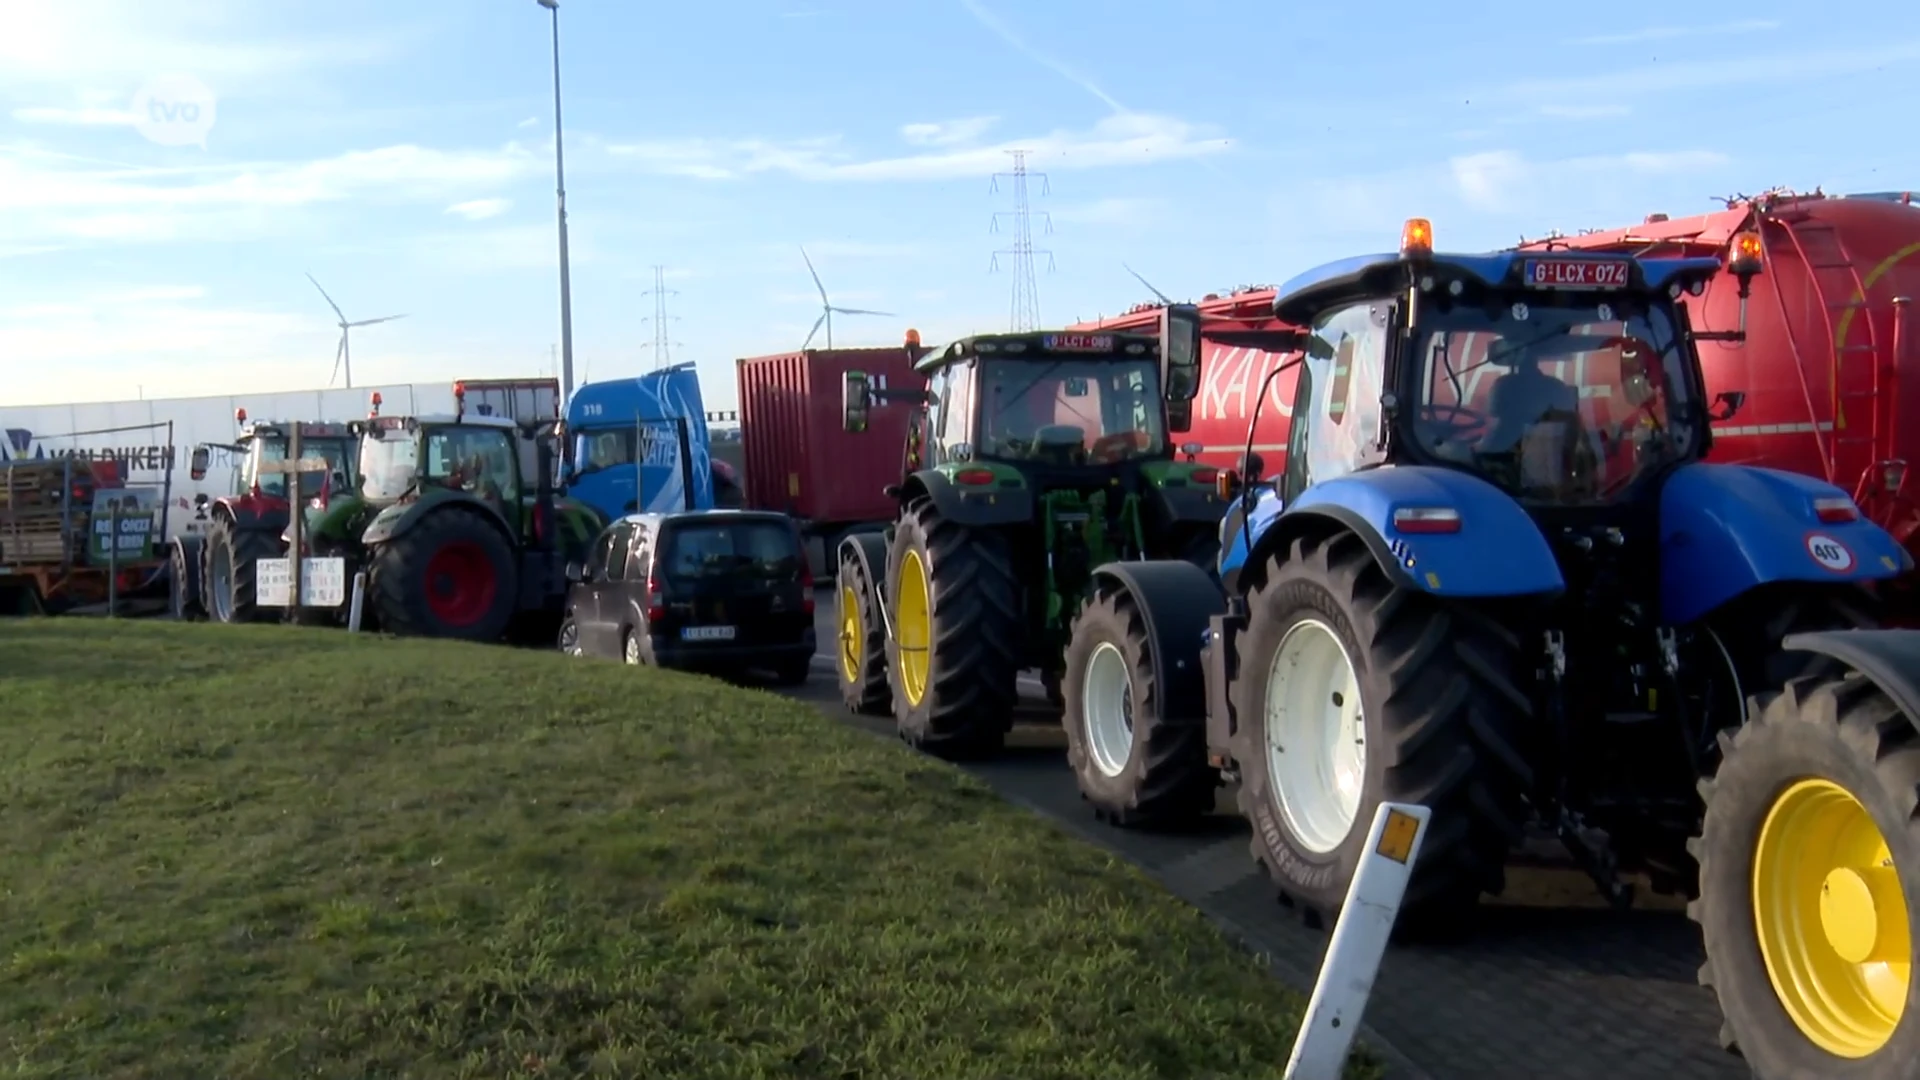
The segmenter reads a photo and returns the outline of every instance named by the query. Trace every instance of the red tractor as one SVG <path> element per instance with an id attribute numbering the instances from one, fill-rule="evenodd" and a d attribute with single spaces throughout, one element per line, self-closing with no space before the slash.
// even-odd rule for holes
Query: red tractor
<path id="1" fill-rule="evenodd" d="M 197 594 L 198 607 L 212 620 L 228 623 L 260 621 L 262 617 L 257 595 L 254 563 L 263 558 L 278 558 L 287 554 L 283 534 L 289 523 L 288 474 L 261 470 L 261 465 L 286 460 L 291 424 L 275 421 L 248 422 L 244 409 L 235 411 L 240 433 L 234 444 L 202 445 L 193 450 L 192 478 L 204 479 L 216 450 L 236 456 L 233 492 L 216 500 L 209 511 L 211 522 L 204 541 L 185 537 L 175 550 L 176 613 L 189 614 Z M 326 473 L 300 473 L 299 494 L 302 500 L 324 499 L 327 493 L 353 491 L 357 440 L 346 423 L 300 422 L 299 427 L 303 458 L 323 457 L 331 467 Z"/>

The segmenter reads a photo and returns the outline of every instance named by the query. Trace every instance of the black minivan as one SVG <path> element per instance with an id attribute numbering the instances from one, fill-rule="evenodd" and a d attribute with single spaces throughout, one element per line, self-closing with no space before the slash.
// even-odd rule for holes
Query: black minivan
<path id="1" fill-rule="evenodd" d="M 769 670 L 781 684 L 798 685 L 808 679 L 816 646 L 813 582 L 800 532 L 791 518 L 771 511 L 721 510 L 629 515 L 614 522 L 597 539 L 588 563 L 567 566 L 570 584 L 559 647 L 572 655 L 623 659 L 626 663 L 706 670 Z"/>

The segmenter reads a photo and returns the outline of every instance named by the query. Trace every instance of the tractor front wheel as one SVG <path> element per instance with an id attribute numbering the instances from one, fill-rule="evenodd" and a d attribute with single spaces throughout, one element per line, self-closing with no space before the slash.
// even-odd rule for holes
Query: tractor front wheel
<path id="1" fill-rule="evenodd" d="M 891 707 L 888 673 L 887 636 L 875 583 L 860 558 L 849 551 L 839 551 L 836 581 L 836 672 L 844 705 L 855 714 L 885 714 Z"/>
<path id="2" fill-rule="evenodd" d="M 1239 808 L 1253 826 L 1251 846 L 1290 902 L 1315 924 L 1337 915 L 1361 857 L 1373 816 L 1384 800 L 1430 807 L 1430 826 L 1404 899 L 1398 926 L 1407 934 L 1454 930 L 1483 894 L 1502 890 L 1506 854 L 1520 837 L 1530 770 L 1517 748 L 1531 705 L 1515 679 L 1524 666 L 1518 637 L 1485 611 L 1395 586 L 1356 535 L 1296 539 L 1288 556 L 1273 559 L 1249 598 L 1250 622 L 1241 640 L 1239 673 L 1229 688 L 1240 723 L 1229 747 L 1241 773 Z"/>
<path id="3" fill-rule="evenodd" d="M 257 603 L 257 562 L 261 559 L 279 558 L 284 554 L 280 541 L 270 530 L 242 529 L 228 517 L 218 517 L 209 532 L 205 550 L 205 578 L 206 608 L 211 619 L 223 623 L 259 622 L 268 617 Z"/>
<path id="4" fill-rule="evenodd" d="M 1699 786 L 1706 808 L 1700 835 L 1691 846 L 1700 868 L 1700 895 L 1688 913 L 1701 926 L 1707 957 L 1699 979 L 1716 993 L 1723 1014 L 1722 1043 L 1744 1057 L 1756 1076 L 1883 1080 L 1910 1077 L 1920 1056 L 1920 1010 L 1910 1009 L 1915 952 L 1912 929 L 1920 885 L 1920 731 L 1885 692 L 1857 673 L 1797 678 L 1763 704 L 1748 724 L 1721 737 L 1721 768 Z"/>
<path id="5" fill-rule="evenodd" d="M 381 630 L 398 635 L 490 642 L 498 640 L 507 630 L 517 606 L 518 576 L 514 553 L 499 528 L 470 510 L 446 509 L 432 513 L 407 532 L 378 546 L 372 560 L 371 590 Z"/>
<path id="6" fill-rule="evenodd" d="M 1219 776 L 1208 763 L 1204 723 L 1171 723 L 1161 712 L 1165 704 L 1155 678 L 1145 619 L 1132 595 L 1119 585 L 1103 580 L 1073 623 L 1065 660 L 1063 716 L 1069 762 L 1082 795 L 1099 819 L 1120 827 L 1165 827 L 1189 824 L 1210 812 Z"/>
<path id="7" fill-rule="evenodd" d="M 204 560 L 202 539 L 196 536 L 183 536 L 172 544 L 170 555 L 169 578 L 169 613 L 177 621 L 197 620 L 204 617 L 202 571 Z"/>
<path id="8" fill-rule="evenodd" d="M 943 519 L 929 497 L 911 501 L 895 530 L 889 561 L 894 634 L 887 645 L 890 688 L 899 735 L 910 745 L 941 758 L 963 758 L 994 754 L 1003 746 L 1017 700 L 1018 657 L 1023 640 L 1018 588 L 1005 536 L 992 530 L 968 528 Z"/>

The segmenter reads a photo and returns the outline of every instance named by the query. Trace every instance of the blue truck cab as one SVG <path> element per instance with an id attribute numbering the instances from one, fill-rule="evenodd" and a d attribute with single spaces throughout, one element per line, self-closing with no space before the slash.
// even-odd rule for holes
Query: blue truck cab
<path id="1" fill-rule="evenodd" d="M 579 385 L 565 406 L 560 481 L 569 496 L 593 506 L 613 521 L 629 514 L 713 509 L 715 502 L 713 469 L 706 415 L 695 365 L 690 361 L 631 378 Z"/>

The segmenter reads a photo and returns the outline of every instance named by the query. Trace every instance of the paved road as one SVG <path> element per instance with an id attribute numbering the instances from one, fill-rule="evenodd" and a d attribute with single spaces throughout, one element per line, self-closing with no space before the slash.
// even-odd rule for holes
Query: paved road
<path id="1" fill-rule="evenodd" d="M 1433 1080 L 1517 1078 L 1579 1080 L 1663 1075 L 1698 1080 L 1747 1078 L 1743 1062 L 1719 1050 L 1717 1004 L 1694 980 L 1703 958 L 1698 934 L 1673 901 L 1647 900 L 1649 910 L 1605 910 L 1585 876 L 1567 868 L 1527 867 L 1513 870 L 1508 895 L 1489 906 L 1484 928 L 1471 942 L 1453 946 L 1396 948 L 1386 960 L 1366 1019 L 1370 1027 Z M 1093 821 L 1067 770 L 1057 724 L 1019 728 L 1003 759 L 968 767 L 1009 799 L 1052 818 L 1070 831 L 1137 863 L 1271 957 L 1284 979 L 1309 987 L 1324 947 L 1325 933 L 1308 930 L 1275 901 L 1275 892 L 1249 855 L 1247 829 L 1238 818 L 1222 811 L 1192 834 L 1174 836 L 1121 832 Z M 847 722 L 891 738 L 891 721 L 853 715 L 840 706 L 829 659 L 817 656 L 815 680 L 793 693 Z M 823 592 L 818 637 L 831 649 L 830 602 Z M 1042 703 L 1038 683 L 1024 678 L 1023 694 L 1034 707 Z M 1219 809 L 1231 807 L 1231 792 L 1223 792 Z"/>

